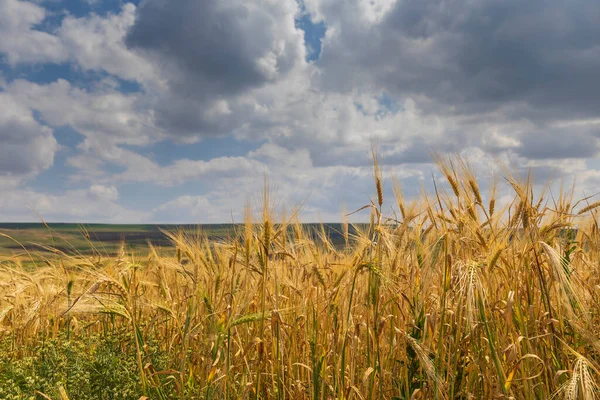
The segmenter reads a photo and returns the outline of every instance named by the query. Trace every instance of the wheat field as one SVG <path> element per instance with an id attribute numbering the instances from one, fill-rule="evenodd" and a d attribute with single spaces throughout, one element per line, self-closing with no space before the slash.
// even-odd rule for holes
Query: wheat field
<path id="1" fill-rule="evenodd" d="M 200 233 L 169 233 L 176 249 L 169 255 L 151 248 L 147 257 L 135 258 L 123 250 L 118 257 L 84 257 L 57 252 L 33 269 L 23 268 L 18 260 L 6 259 L 0 262 L 0 399 L 488 399 L 600 399 L 598 386 L 600 369 L 600 241 L 597 202 L 573 199 L 572 192 L 534 194 L 532 181 L 505 174 L 515 199 L 500 208 L 494 189 L 484 199 L 470 165 L 461 158 L 436 157 L 445 182 L 436 182 L 436 191 L 407 202 L 397 185 L 394 198 L 384 198 L 380 166 L 374 161 L 375 198 L 362 212 L 371 214 L 369 225 L 342 224 L 345 246 L 333 246 L 324 230 L 306 230 L 294 211 L 277 219 L 266 188 L 261 213 L 252 214 L 247 206 L 245 223 L 230 240 L 213 244 Z M 385 213 L 393 205 L 398 214 Z"/>

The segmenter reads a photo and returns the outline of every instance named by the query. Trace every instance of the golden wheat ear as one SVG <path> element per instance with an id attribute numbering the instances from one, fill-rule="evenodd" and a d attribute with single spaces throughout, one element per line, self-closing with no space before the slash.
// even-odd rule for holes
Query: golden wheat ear
<path id="1" fill-rule="evenodd" d="M 371 150 L 373 161 L 373 175 L 375 183 L 377 196 L 377 203 L 381 209 L 383 203 L 383 192 L 382 175 L 379 163 L 379 158 L 377 150 L 375 146 L 376 145 L 372 145 L 372 152 Z"/>

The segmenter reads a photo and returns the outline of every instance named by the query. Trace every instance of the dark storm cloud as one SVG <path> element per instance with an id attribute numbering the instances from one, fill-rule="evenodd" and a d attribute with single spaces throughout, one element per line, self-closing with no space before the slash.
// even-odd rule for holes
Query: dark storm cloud
<path id="1" fill-rule="evenodd" d="M 338 38 L 325 43 L 320 64 L 326 71 L 325 79 L 331 87 L 345 91 L 366 77 L 398 95 L 425 95 L 434 101 L 429 106 L 438 111 L 441 105 L 450 107 L 447 112 L 475 113 L 489 110 L 509 102 L 521 102 L 549 111 L 543 117 L 580 116 L 597 115 L 600 102 L 600 2 L 587 0 L 563 1 L 553 0 L 549 1 L 489 0 L 482 1 L 400 0 L 378 26 L 366 29 L 345 24 Z"/>

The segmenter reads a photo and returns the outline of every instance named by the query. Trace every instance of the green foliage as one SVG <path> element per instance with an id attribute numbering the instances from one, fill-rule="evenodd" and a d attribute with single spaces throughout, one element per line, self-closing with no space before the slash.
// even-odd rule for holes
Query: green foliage
<path id="1" fill-rule="evenodd" d="M 67 341 L 62 338 L 40 341 L 35 346 L 24 350 L 27 355 L 10 359 L 14 353 L 10 351 L 11 343 L 7 339 L 0 344 L 0 398 L 8 400 L 42 398 L 36 396 L 36 392 L 41 392 L 52 398 L 60 398 L 58 391 L 59 386 L 63 386 L 71 399 L 90 399 L 107 400 L 126 399 L 137 400 L 140 396 L 140 389 L 133 349 L 131 341 L 123 336 L 112 335 L 105 337 L 94 336 Z"/>

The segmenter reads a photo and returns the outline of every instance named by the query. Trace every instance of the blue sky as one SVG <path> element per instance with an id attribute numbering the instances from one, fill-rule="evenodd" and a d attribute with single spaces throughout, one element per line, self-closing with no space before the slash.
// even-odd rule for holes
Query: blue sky
<path id="1" fill-rule="evenodd" d="M 180 0 L 146 0 L 130 2 L 117 0 L 0 0 L 0 199 L 0 221 L 54 221 L 144 223 L 201 223 L 239 221 L 247 198 L 257 205 L 266 173 L 278 204 L 289 209 L 301 203 L 304 221 L 337 221 L 343 208 L 358 209 L 373 196 L 370 150 L 373 142 L 377 143 L 385 171 L 386 199 L 391 199 L 393 175 L 408 197 L 416 197 L 437 173 L 431 158 L 431 152 L 462 153 L 478 171 L 483 187 L 498 169 L 496 158 L 520 172 L 532 171 L 539 183 L 577 178 L 578 192 L 595 193 L 600 182 L 600 164 L 597 158 L 600 142 L 600 3 L 591 0 L 559 1 L 483 0 L 479 2 L 430 0 Z"/>

